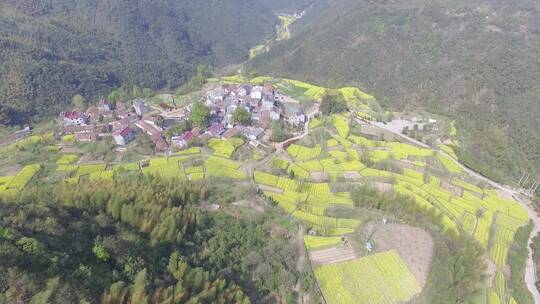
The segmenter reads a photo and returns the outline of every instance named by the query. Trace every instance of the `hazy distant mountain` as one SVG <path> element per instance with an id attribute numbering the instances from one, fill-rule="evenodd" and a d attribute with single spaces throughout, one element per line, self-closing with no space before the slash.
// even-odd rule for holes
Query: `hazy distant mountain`
<path id="1" fill-rule="evenodd" d="M 111 0 L 62 0 L 58 1 L 10 0 L 0 2 L 0 122 L 20 123 L 35 115 L 54 112 L 64 106 L 74 94 L 82 94 L 89 97 L 107 93 L 112 87 L 137 85 L 151 88 L 174 87 L 183 83 L 192 73 L 197 65 L 204 63 L 220 66 L 243 61 L 247 58 L 249 48 L 273 34 L 277 20 L 270 9 L 251 0 L 205 0 L 201 1 L 173 0 L 144 1 L 138 0 L 115 1 Z"/>

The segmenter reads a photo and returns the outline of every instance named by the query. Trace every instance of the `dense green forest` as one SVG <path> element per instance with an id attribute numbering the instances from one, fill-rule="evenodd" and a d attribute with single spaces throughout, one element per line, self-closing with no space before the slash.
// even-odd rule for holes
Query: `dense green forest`
<path id="1" fill-rule="evenodd" d="M 290 304 L 296 293 L 289 287 L 297 284 L 301 290 L 312 290 L 314 285 L 310 272 L 300 273 L 296 268 L 298 249 L 296 241 L 287 239 L 286 234 L 274 232 L 286 229 L 279 224 L 280 218 L 271 212 L 254 216 L 229 215 L 226 211 L 210 212 L 201 210 L 201 204 L 207 200 L 217 203 L 227 203 L 213 198 L 219 197 L 223 200 L 227 195 L 217 192 L 216 185 L 192 184 L 140 175 L 116 177 L 115 182 L 83 183 L 76 185 L 65 185 L 32 187 L 16 200 L 2 203 L 0 210 L 0 272 L 0 303 L 83 303 L 246 303 L 253 302 L 262 303 L 280 301 Z"/>
<path id="2" fill-rule="evenodd" d="M 453 116 L 456 120 L 460 138 L 465 145 L 459 152 L 461 159 L 469 166 L 499 181 L 522 175 L 520 169 L 538 170 L 540 163 L 540 106 L 537 99 L 540 92 L 540 8 L 537 1 L 509 1 L 487 0 L 459 1 L 414 1 L 320 0 L 309 10 L 306 16 L 293 25 L 293 37 L 289 40 L 276 44 L 271 51 L 255 58 L 248 65 L 248 70 L 256 74 L 268 74 L 309 81 L 329 86 L 357 85 L 375 94 L 380 102 L 397 110 L 417 110 L 419 105 L 434 113 Z"/>
<path id="3" fill-rule="evenodd" d="M 250 0 L 158 1 L 65 0 L 57 1 L 12 0 L 0 2 L 0 123 L 22 124 L 37 116 L 55 113 L 67 105 L 74 94 L 81 94 L 88 99 L 107 94 L 112 88 L 137 86 L 155 89 L 179 86 L 195 74 L 196 65 L 207 64 L 218 67 L 247 60 L 249 48 L 274 34 L 277 19 L 269 8 Z"/>

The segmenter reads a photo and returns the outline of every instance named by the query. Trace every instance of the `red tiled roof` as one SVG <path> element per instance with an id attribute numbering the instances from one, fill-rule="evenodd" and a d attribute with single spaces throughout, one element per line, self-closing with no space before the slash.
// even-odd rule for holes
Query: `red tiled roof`
<path id="1" fill-rule="evenodd" d="M 233 137 L 239 133 L 239 130 L 236 128 L 230 128 L 232 129 L 228 129 L 223 135 L 224 136 L 222 137 L 229 138 Z"/>
<path id="2" fill-rule="evenodd" d="M 130 127 L 127 127 L 123 129 L 118 133 L 123 137 L 126 137 L 130 135 L 133 131 Z"/>

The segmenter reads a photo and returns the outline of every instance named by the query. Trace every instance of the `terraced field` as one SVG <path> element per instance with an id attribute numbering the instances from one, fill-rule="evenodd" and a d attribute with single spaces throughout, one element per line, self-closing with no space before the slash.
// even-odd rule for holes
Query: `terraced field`
<path id="1" fill-rule="evenodd" d="M 28 165 L 23 168 L 17 175 L 13 176 L 6 176 L 0 177 L 0 197 L 10 198 L 16 195 L 25 188 L 32 179 L 41 169 L 41 165 Z"/>
<path id="2" fill-rule="evenodd" d="M 214 150 L 214 156 L 217 156 L 227 158 L 231 158 L 235 150 L 239 147 L 245 143 L 242 139 L 238 138 L 222 139 L 213 138 L 208 141 L 208 147 Z"/>
<path id="3" fill-rule="evenodd" d="M 389 251 L 350 261 L 326 265 L 321 266 L 315 269 L 315 274 L 327 304 L 367 303 L 380 304 L 388 304 L 401 303 L 406 301 L 421 291 L 420 285 L 412 274 L 396 251 Z"/>

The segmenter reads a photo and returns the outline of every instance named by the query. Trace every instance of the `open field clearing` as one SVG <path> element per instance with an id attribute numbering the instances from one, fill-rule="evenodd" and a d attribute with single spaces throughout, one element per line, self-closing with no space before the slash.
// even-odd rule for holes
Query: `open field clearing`
<path id="1" fill-rule="evenodd" d="M 374 236 L 375 247 L 377 251 L 383 251 L 396 250 L 402 258 L 421 286 L 425 285 L 430 271 L 432 258 L 434 247 L 433 239 L 429 233 L 417 227 L 401 224 L 388 224 L 379 226 Z"/>
<path id="2" fill-rule="evenodd" d="M 320 249 L 313 249 L 309 251 L 309 255 L 311 262 L 314 267 L 348 261 L 358 258 L 353 248 L 349 245 L 336 245 L 328 248 Z"/>
<path id="3" fill-rule="evenodd" d="M 315 275 L 320 285 L 324 298 L 328 304 L 366 303 L 381 304 L 403 303 L 421 291 L 421 287 L 396 251 L 389 251 L 370 256 L 349 261 L 321 266 L 315 269 Z"/>

